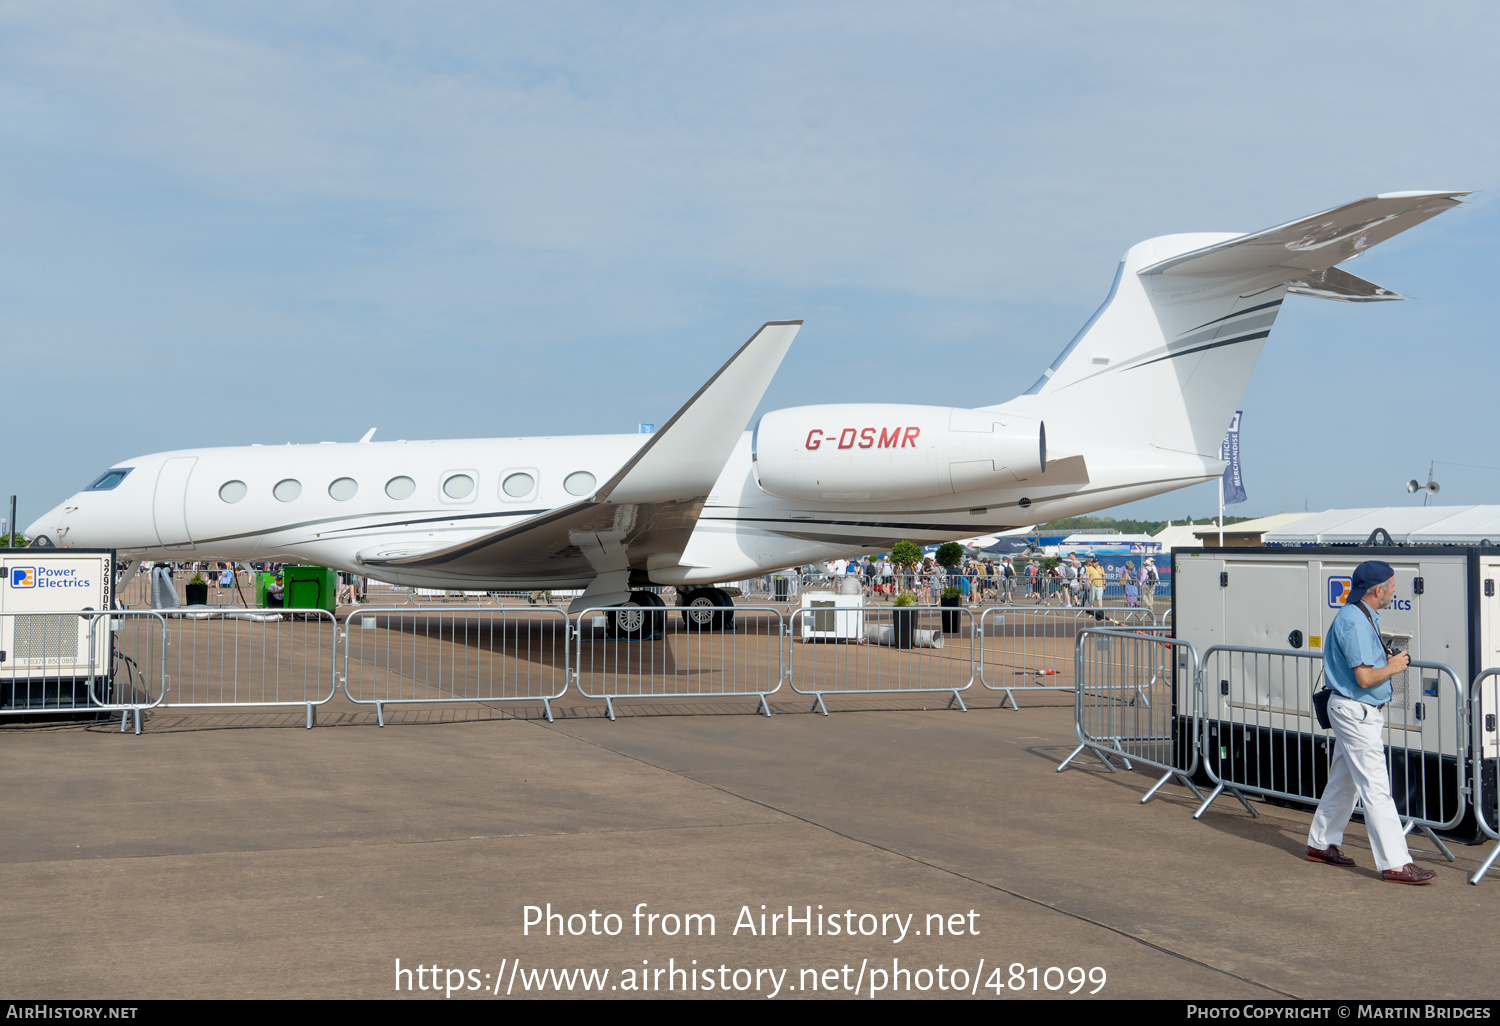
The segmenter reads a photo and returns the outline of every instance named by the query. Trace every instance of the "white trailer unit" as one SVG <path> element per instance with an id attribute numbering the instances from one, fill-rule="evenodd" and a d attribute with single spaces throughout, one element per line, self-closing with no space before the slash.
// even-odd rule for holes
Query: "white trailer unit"
<path id="1" fill-rule="evenodd" d="M 800 622 L 802 641 L 836 641 L 859 642 L 864 641 L 864 599 L 857 587 L 851 594 L 811 591 L 804 591 L 801 596 L 801 606 L 804 611 Z"/>
<path id="2" fill-rule="evenodd" d="M 110 609 L 113 583 L 114 550 L 28 549 L 0 549 L 0 567 L 5 574 L 0 586 L 0 713 L 88 709 L 110 701 L 111 637 L 109 615 L 86 615 Z"/>
<path id="3" fill-rule="evenodd" d="M 1393 698 L 1385 713 L 1394 791 L 1402 813 L 1447 823 L 1468 780 L 1468 684 L 1480 669 L 1500 664 L 1499 549 L 1486 546 L 1323 546 L 1174 550 L 1173 626 L 1176 636 L 1192 643 L 1204 659 L 1204 686 L 1201 698 L 1203 758 L 1216 777 L 1242 783 L 1253 789 L 1316 800 L 1324 785 L 1328 736 L 1312 719 L 1311 694 L 1321 683 L 1321 661 L 1226 652 L 1207 657 L 1213 646 L 1320 653 L 1330 625 L 1344 604 L 1354 568 L 1365 559 L 1383 560 L 1395 570 L 1395 599 L 1380 614 L 1380 630 L 1389 649 L 1407 651 L 1415 662 L 1442 664 L 1453 672 L 1412 667 L 1392 680 Z M 1497 732 L 1486 728 L 1476 757 L 1485 760 L 1487 802 L 1493 804 Z M 1188 708 L 1178 688 L 1177 710 Z M 1490 725 L 1497 710 L 1484 710 Z M 1187 727 L 1179 714 L 1178 731 Z"/>

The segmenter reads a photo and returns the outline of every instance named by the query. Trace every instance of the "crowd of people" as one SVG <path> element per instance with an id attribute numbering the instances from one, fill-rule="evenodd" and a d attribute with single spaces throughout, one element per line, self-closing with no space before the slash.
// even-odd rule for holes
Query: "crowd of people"
<path id="1" fill-rule="evenodd" d="M 1093 607 L 1105 605 L 1106 588 L 1118 584 L 1125 605 L 1154 610 L 1157 590 L 1164 581 L 1153 556 L 1145 556 L 1138 567 L 1132 559 L 1119 566 L 1106 566 L 1096 557 L 1072 553 L 1057 557 L 1002 557 L 981 559 L 965 556 L 951 569 L 938 564 L 932 555 L 925 556 L 920 564 L 907 568 L 897 567 L 886 553 L 848 560 L 834 559 L 820 570 L 807 566 L 803 572 L 815 576 L 823 572 L 833 579 L 856 577 L 864 593 L 874 601 L 905 592 L 914 593 L 922 604 L 937 604 L 948 588 L 964 603 L 983 602 L 1005 605 L 1023 603 L 1048 606 Z"/>

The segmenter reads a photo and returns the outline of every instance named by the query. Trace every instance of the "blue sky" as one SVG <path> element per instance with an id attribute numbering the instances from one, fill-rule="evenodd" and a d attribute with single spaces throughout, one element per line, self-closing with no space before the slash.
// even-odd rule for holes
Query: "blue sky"
<path id="1" fill-rule="evenodd" d="M 1493 400 L 1491 294 L 1497 271 L 1497 78 L 1489 68 L 1500 12 L 1481 4 L 1281 3 L 987 4 L 175 4 L 0 3 L 0 336 L 6 412 L 0 494 L 19 493 L 23 524 L 126 456 L 187 446 L 356 439 L 373 425 L 382 439 L 631 431 L 639 420 L 662 422 L 765 319 L 807 321 L 763 407 L 861 400 L 980 406 L 1024 391 L 1101 301 L 1121 253 L 1137 240 L 1178 231 L 1252 231 L 1377 192 L 1429 188 L 1478 189 L 1469 203 L 1385 244 L 1350 269 L 1416 300 L 1363 307 L 1292 298 L 1285 306 L 1245 399 L 1243 450 L 1250 501 L 1231 513 L 1411 503 L 1402 486 L 1435 459 L 1444 503 L 1500 502 L 1500 468 L 1500 460 L 1483 419 Z M 1209 485 L 1111 511 L 1162 517 L 1211 511 L 1216 492 Z M 1384 406 L 1377 431 L 1360 436 L 1350 413 Z M 1121 395 L 1122 419 L 1151 397 Z"/>

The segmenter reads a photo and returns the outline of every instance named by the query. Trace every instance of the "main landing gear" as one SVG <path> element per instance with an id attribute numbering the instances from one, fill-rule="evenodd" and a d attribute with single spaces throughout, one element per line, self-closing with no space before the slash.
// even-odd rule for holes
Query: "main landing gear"
<path id="1" fill-rule="evenodd" d="M 607 612 L 606 637 L 624 640 L 645 640 L 659 636 L 664 632 L 666 616 L 664 602 L 657 594 L 644 591 L 631 592 L 628 604 Z"/>
<path id="2" fill-rule="evenodd" d="M 734 623 L 733 601 L 724 590 L 716 588 L 698 588 L 686 593 L 683 599 L 682 618 L 687 630 L 733 630 Z"/>
<path id="3" fill-rule="evenodd" d="M 664 633 L 667 613 L 663 600 L 655 593 L 643 591 L 631 592 L 627 604 L 607 611 L 606 638 L 637 641 L 658 637 Z M 708 587 L 679 592 L 684 628 L 690 631 L 722 631 L 735 629 L 733 600 L 723 589 Z"/>

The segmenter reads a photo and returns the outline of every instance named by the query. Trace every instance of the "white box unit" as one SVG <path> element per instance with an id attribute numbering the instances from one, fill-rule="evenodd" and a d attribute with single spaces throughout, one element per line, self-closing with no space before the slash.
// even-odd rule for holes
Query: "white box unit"
<path id="1" fill-rule="evenodd" d="M 54 549 L 0 549 L 0 569 L 5 574 L 0 584 L 0 712 L 84 709 L 109 699 L 111 660 L 111 625 L 109 615 L 79 615 L 91 611 L 108 611 L 112 603 L 114 550 Z"/>
<path id="2" fill-rule="evenodd" d="M 856 591 L 852 594 L 836 594 L 832 592 L 804 592 L 801 596 L 802 615 L 799 621 L 802 641 L 843 641 L 862 642 L 864 635 L 864 602 L 862 594 Z"/>
<path id="3" fill-rule="evenodd" d="M 1426 808 L 1434 808 L 1436 788 L 1445 796 L 1439 804 L 1450 805 L 1465 783 L 1468 767 L 1457 758 L 1466 746 L 1468 725 L 1457 705 L 1478 670 L 1500 664 L 1500 548 L 1449 546 L 1322 546 L 1173 550 L 1173 621 L 1174 635 L 1192 643 L 1202 657 L 1215 645 L 1319 653 L 1330 625 L 1343 606 L 1354 568 L 1367 559 L 1383 560 L 1395 570 L 1396 590 L 1392 603 L 1379 613 L 1381 634 L 1389 648 L 1408 651 L 1414 661 L 1444 664 L 1454 672 L 1451 682 L 1436 670 L 1412 668 L 1392 679 L 1393 697 L 1385 712 L 1393 777 L 1401 805 L 1403 789 L 1428 791 Z M 1207 661 L 1202 701 L 1206 758 L 1226 760 L 1224 775 L 1272 790 L 1316 799 L 1323 785 L 1321 761 L 1312 757 L 1314 745 L 1327 744 L 1311 717 L 1310 700 L 1322 663 L 1294 666 L 1296 662 L 1237 658 L 1236 663 Z M 1500 752 L 1496 732 L 1488 731 L 1478 756 L 1492 763 Z"/>

